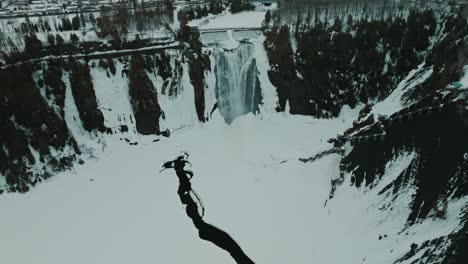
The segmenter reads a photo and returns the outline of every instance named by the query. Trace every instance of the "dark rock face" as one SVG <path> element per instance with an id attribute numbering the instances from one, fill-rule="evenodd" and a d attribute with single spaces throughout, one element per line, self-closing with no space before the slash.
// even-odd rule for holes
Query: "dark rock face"
<path id="1" fill-rule="evenodd" d="M 261 85 L 258 76 L 258 71 L 255 60 L 252 61 L 254 62 L 250 65 L 250 69 L 247 71 L 248 73 L 246 77 L 246 84 L 250 84 L 254 83 L 253 87 L 249 87 L 246 91 L 246 100 L 245 104 L 247 105 L 251 105 L 252 107 L 251 112 L 255 114 L 259 111 L 259 107 L 263 99 L 262 93 L 261 90 Z"/>
<path id="2" fill-rule="evenodd" d="M 189 43 L 190 47 L 193 51 L 188 62 L 189 66 L 189 76 L 192 84 L 194 88 L 195 98 L 195 105 L 199 121 L 204 122 L 206 121 L 205 112 L 205 72 L 206 71 L 211 69 L 210 60 L 207 54 L 202 53 L 202 44 L 199 39 L 201 35 L 197 32 L 189 34 Z"/>
<path id="3" fill-rule="evenodd" d="M 203 122 L 205 121 L 205 115 L 204 117 L 205 107 L 205 99 L 204 90 L 205 86 L 204 77 L 204 66 L 203 61 L 197 58 L 194 58 L 189 61 L 189 73 L 192 85 L 193 85 L 195 94 L 195 105 L 197 113 L 198 119 Z"/>
<path id="4" fill-rule="evenodd" d="M 0 90 L 0 129 L 3 133 L 0 133 L 0 172 L 5 176 L 9 191 L 26 192 L 32 186 L 51 175 L 51 172 L 70 168 L 75 158 L 75 153 L 80 153 L 75 141 L 70 135 L 66 124 L 63 118 L 63 110 L 65 91 L 61 78 L 61 71 L 54 62 L 49 62 L 48 65 L 37 65 L 35 70 L 31 64 L 25 64 L 0 70 L 0 82 L 3 86 Z M 41 67 L 45 67 L 37 85 L 32 76 L 34 71 L 41 73 Z M 33 174 L 30 170 L 32 165 L 39 166 L 41 172 Z M 59 157 L 51 157 L 51 148 L 62 153 Z M 39 85 L 45 90 L 45 97 L 41 96 Z"/>
<path id="5" fill-rule="evenodd" d="M 70 80 L 72 92 L 77 108 L 85 130 L 89 132 L 95 130 L 101 132 L 105 132 L 106 128 L 104 125 L 104 118 L 102 113 L 98 106 L 89 67 L 87 63 L 83 63 L 75 61 L 71 61 L 71 71 Z"/>
<path id="6" fill-rule="evenodd" d="M 120 132 L 122 132 L 123 133 L 128 132 L 129 129 L 127 125 L 121 125 L 120 128 Z"/>
<path id="7" fill-rule="evenodd" d="M 131 59 L 129 75 L 129 90 L 132 108 L 136 119 L 136 128 L 139 133 L 144 135 L 157 134 L 160 132 L 159 123 L 159 118 L 162 112 L 158 102 L 157 92 L 152 82 L 145 71 L 145 62 L 144 57 L 140 54 L 134 54 Z"/>

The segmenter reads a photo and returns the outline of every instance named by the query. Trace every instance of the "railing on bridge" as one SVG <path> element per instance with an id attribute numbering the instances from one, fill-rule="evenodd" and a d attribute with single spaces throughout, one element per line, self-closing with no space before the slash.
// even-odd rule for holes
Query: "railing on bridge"
<path id="1" fill-rule="evenodd" d="M 271 3 L 275 3 L 278 1 L 276 0 L 248 0 L 248 2 L 253 3 L 260 3 L 266 5 L 273 4 Z"/>
<path id="2" fill-rule="evenodd" d="M 265 27 L 236 27 L 216 28 L 199 28 L 195 26 L 190 27 L 190 29 L 191 33 L 195 32 L 204 33 L 218 32 L 235 31 L 260 31 L 265 29 Z"/>

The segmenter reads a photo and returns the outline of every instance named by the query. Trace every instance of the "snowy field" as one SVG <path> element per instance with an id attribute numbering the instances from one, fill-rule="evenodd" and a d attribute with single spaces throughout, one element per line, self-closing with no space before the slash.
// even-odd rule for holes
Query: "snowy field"
<path id="1" fill-rule="evenodd" d="M 234 14 L 226 12 L 220 15 L 209 15 L 208 17 L 190 21 L 189 24 L 191 26 L 197 26 L 201 29 L 207 29 L 230 28 L 245 28 L 260 27 L 265 17 L 266 11 L 262 10 L 257 10 L 255 11 L 247 11 Z"/>
<path id="2" fill-rule="evenodd" d="M 339 155 L 332 155 L 310 164 L 301 163 L 296 159 L 309 156 L 328 147 L 326 139 L 350 125 L 358 111 L 346 111 L 341 117 L 331 120 L 317 120 L 306 117 L 278 114 L 261 118 L 250 115 L 239 118 L 229 127 L 218 115 L 210 123 L 175 133 L 172 137 L 153 142 L 154 137 L 139 137 L 137 146 L 130 146 L 116 136 L 108 139 L 105 152 L 70 171 L 56 176 L 25 194 L 9 194 L 0 196 L 2 234 L 0 241 L 2 263 L 16 264 L 33 263 L 81 263 L 234 263 L 228 254 L 210 243 L 199 239 L 197 232 L 181 205 L 177 193 L 178 181 L 173 170 L 159 173 L 162 163 L 185 151 L 189 152 L 195 175 L 191 183 L 206 207 L 205 221 L 215 225 L 229 233 L 256 263 L 315 263 L 330 264 L 353 263 L 389 263 L 409 250 L 410 244 L 450 233 L 457 225 L 458 212 L 464 201 L 449 204 L 448 221 L 430 220 L 406 230 L 406 235 L 401 233 L 409 208 L 407 202 L 413 190 L 409 190 L 393 203 L 393 211 L 381 213 L 377 208 L 390 201 L 391 196 L 377 196 L 378 187 L 373 190 L 359 190 L 349 186 L 348 177 L 343 185 L 338 187 L 335 197 L 324 207 L 330 188 L 330 179 L 338 176 Z M 389 167 L 381 185 L 383 187 L 408 165 L 414 155 L 408 152 Z M 386 238 L 378 241 L 378 236 L 386 234 Z"/>

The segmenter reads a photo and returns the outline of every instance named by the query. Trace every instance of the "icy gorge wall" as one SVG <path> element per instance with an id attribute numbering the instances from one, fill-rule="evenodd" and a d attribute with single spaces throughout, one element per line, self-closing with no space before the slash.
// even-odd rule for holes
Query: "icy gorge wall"
<path id="1" fill-rule="evenodd" d="M 6 190 L 25 192 L 33 185 L 51 176 L 54 172 L 70 168 L 76 160 L 75 154 L 80 153 L 75 139 L 71 136 L 65 120 L 65 113 L 64 109 L 65 99 L 65 86 L 61 80 L 62 74 L 61 66 L 52 61 L 48 68 L 42 71 L 42 79 L 40 88 L 36 74 L 36 68 L 32 65 L 23 65 L 0 70 L 1 87 L 0 92 L 1 101 L 0 108 L 0 140 L 2 147 L 0 151 L 0 193 Z"/>
<path id="2" fill-rule="evenodd" d="M 200 45 L 193 52 L 174 49 L 134 53 L 130 55 L 116 53 L 89 56 L 84 58 L 56 59 L 41 60 L 8 65 L 0 69 L 0 81 L 5 85 L 2 91 L 2 131 L 0 156 L 2 155 L 0 170 L 1 176 L 0 187 L 2 191 L 26 191 L 37 183 L 62 170 L 72 168 L 75 162 L 82 162 L 105 148 L 107 137 L 117 137 L 133 144 L 133 139 L 139 135 L 169 136 L 171 131 L 208 121 L 217 110 L 228 123 L 241 115 L 259 112 L 263 99 L 257 66 L 256 47 L 250 43 L 242 43 L 236 49 L 208 48 L 202 52 Z M 202 42 L 193 41 L 198 45 Z"/>
<path id="3" fill-rule="evenodd" d="M 106 137 L 113 136 L 126 138 L 140 134 L 168 135 L 167 129 L 194 123 L 195 108 L 190 106 L 193 102 L 193 89 L 190 84 L 186 64 L 180 63 L 180 51 L 168 50 L 149 55 L 137 54 L 129 56 L 107 56 L 88 60 L 76 59 L 66 59 L 31 62 L 8 66 L 0 69 L 1 118 L 0 183 L 0 191 L 14 191 L 25 192 L 32 186 L 59 171 L 71 168 L 74 162 L 82 162 L 80 155 L 92 156 L 104 146 Z M 166 116 L 172 123 L 165 121 Z M 92 147 L 90 141 L 97 144 Z"/>

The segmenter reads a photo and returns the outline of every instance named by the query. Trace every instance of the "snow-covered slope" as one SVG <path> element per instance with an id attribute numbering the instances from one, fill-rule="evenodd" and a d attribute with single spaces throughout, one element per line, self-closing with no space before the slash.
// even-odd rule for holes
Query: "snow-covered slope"
<path id="1" fill-rule="evenodd" d="M 100 263 L 104 262 L 121 263 L 135 262 L 144 263 L 233 263 L 228 254 L 197 237 L 196 230 L 185 215 L 177 196 L 177 180 L 173 171 L 158 172 L 163 162 L 173 158 L 181 151 L 188 151 L 195 175 L 192 182 L 206 209 L 204 220 L 227 231 L 256 263 L 330 263 L 391 263 L 403 255 L 415 243 L 449 234 L 458 228 L 460 210 L 467 202 L 466 198 L 449 202 L 447 220 L 429 219 L 410 227 L 405 227 L 406 217 L 409 213 L 408 200 L 415 191 L 410 185 L 397 196 L 390 194 L 378 195 L 381 189 L 397 177 L 416 158 L 414 153 L 402 153 L 401 157 L 389 163 L 380 182 L 371 189 L 350 187 L 348 177 L 333 199 L 327 203 L 330 181 L 338 175 L 339 155 L 333 155 L 311 164 L 299 163 L 298 158 L 317 152 L 330 145 L 325 141 L 331 133 L 338 133 L 350 125 L 357 111 L 347 111 L 340 118 L 329 120 L 316 120 L 312 118 L 277 114 L 262 120 L 251 115 L 239 118 L 230 126 L 218 115 L 208 125 L 177 133 L 170 138 L 154 143 L 151 136 L 139 137 L 136 147 L 112 137 L 104 154 L 55 177 L 25 194 L 7 194 L 0 197 L 2 236 L 0 246 L 4 263 Z"/>

